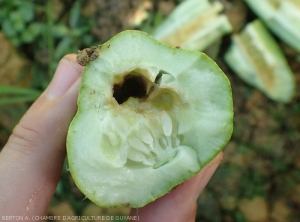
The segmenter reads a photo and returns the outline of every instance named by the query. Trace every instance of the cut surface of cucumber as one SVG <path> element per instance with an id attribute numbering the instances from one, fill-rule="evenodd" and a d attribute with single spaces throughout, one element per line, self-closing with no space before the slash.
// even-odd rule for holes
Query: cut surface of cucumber
<path id="1" fill-rule="evenodd" d="M 228 20 L 226 15 L 221 13 L 224 9 L 223 4 L 217 1 L 212 3 L 207 0 L 187 0 L 184 1 L 174 9 L 165 21 L 154 30 L 153 35 L 157 40 L 174 47 L 179 46 L 185 49 L 198 50 L 202 51 L 218 40 L 224 35 L 232 32 L 232 27 Z"/>
<path id="2" fill-rule="evenodd" d="M 86 63 L 78 98 L 78 111 L 70 126 L 67 139 L 67 149 L 69 168 L 76 184 L 85 196 L 97 204 L 104 207 L 126 206 L 141 207 L 165 194 L 177 185 L 190 178 L 197 173 L 217 155 L 222 150 L 229 140 L 233 129 L 233 108 L 230 84 L 227 78 L 218 66 L 203 53 L 172 48 L 159 42 L 146 33 L 138 31 L 124 31 L 92 51 L 97 53 L 92 60 Z"/>
<path id="3" fill-rule="evenodd" d="M 255 20 L 247 25 L 241 33 L 233 36 L 231 46 L 225 54 L 225 61 L 235 72 L 238 75 L 247 83 L 257 88 L 270 98 L 276 101 L 286 103 L 291 101 L 295 93 L 295 86 L 296 84 L 294 75 L 291 70 L 282 51 L 275 40 L 260 20 Z"/>
<path id="4" fill-rule="evenodd" d="M 300 1 L 298 0 L 244 0 L 259 17 L 267 26 L 269 28 L 281 39 L 290 46 L 298 52 L 300 52 L 300 43 L 299 45 L 300 39 Z"/>

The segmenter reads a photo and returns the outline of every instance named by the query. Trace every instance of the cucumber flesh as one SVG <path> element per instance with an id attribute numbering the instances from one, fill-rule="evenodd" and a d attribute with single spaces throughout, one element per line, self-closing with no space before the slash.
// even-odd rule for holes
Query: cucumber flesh
<path id="1" fill-rule="evenodd" d="M 234 35 L 232 39 L 232 43 L 224 57 L 226 62 L 235 72 L 238 75 L 249 84 L 257 88 L 270 98 L 276 101 L 286 103 L 290 102 L 294 98 L 296 84 L 294 75 L 289 66 L 283 53 L 273 37 L 271 35 L 260 20 L 256 20 L 247 25 L 245 29 L 239 34 Z"/>
<path id="2" fill-rule="evenodd" d="M 225 75 L 215 63 L 203 53 L 172 48 L 157 41 L 148 34 L 138 31 L 124 31 L 102 45 L 96 50 L 99 54 L 94 60 L 87 62 L 83 75 L 78 100 L 78 111 L 70 126 L 67 139 L 67 150 L 70 171 L 78 188 L 91 200 L 102 207 L 124 206 L 141 207 L 170 191 L 175 186 L 192 177 L 214 158 L 223 148 L 230 138 L 233 127 L 233 110 L 231 90 L 229 82 Z"/>

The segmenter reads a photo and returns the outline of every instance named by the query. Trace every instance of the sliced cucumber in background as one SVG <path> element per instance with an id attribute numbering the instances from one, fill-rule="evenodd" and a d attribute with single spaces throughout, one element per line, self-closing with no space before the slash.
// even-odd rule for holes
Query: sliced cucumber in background
<path id="1" fill-rule="evenodd" d="M 164 43 L 174 47 L 179 46 L 186 49 L 197 50 L 201 51 L 205 49 L 221 38 L 224 35 L 233 31 L 226 15 L 221 13 L 224 9 L 223 5 L 219 2 L 215 2 L 211 3 L 207 0 L 186 0 L 176 7 L 174 11 L 170 14 L 166 20 L 154 30 L 153 35 L 155 38 Z"/>
<path id="2" fill-rule="evenodd" d="M 172 48 L 157 41 L 148 34 L 137 31 L 123 31 L 94 51 L 99 54 L 88 62 L 83 74 L 78 100 L 78 111 L 70 126 L 67 141 L 67 150 L 70 171 L 78 188 L 91 200 L 102 207 L 124 206 L 141 207 L 170 191 L 173 187 L 190 178 L 198 172 L 220 152 L 230 139 L 233 128 L 233 109 L 231 89 L 229 81 L 217 65 L 203 53 Z"/>
<path id="3" fill-rule="evenodd" d="M 295 78 L 280 48 L 274 39 L 264 26 L 260 20 L 256 20 L 247 25 L 245 29 L 239 34 L 233 36 L 232 40 L 232 44 L 225 54 L 225 60 L 230 67 L 245 81 L 251 85 L 258 88 L 270 98 L 276 101 L 286 103 L 291 101 L 295 93 L 295 84 L 296 86 Z"/>
<path id="4" fill-rule="evenodd" d="M 300 18 L 300 0 L 244 0 L 249 6 L 259 17 L 267 26 L 269 28 L 280 38 L 289 45 L 297 51 L 300 52 Z"/>

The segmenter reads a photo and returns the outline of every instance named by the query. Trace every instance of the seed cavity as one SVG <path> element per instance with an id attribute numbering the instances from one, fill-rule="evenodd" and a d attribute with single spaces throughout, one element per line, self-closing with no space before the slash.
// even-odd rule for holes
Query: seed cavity
<path id="1" fill-rule="evenodd" d="M 138 69 L 131 72 L 124 77 L 122 81 L 114 84 L 113 89 L 113 96 L 118 103 L 118 104 L 122 104 L 127 101 L 130 97 L 137 98 L 147 98 L 159 85 L 160 84 L 162 75 L 167 73 L 164 71 L 160 71 L 157 75 L 154 81 L 154 83 L 147 79 L 143 73 L 141 73 L 139 69 Z"/>
<path id="2" fill-rule="evenodd" d="M 133 160 L 131 161 L 144 162 L 146 160 L 146 156 L 142 153 L 138 151 L 132 149 L 132 150 L 129 151 L 128 155 L 128 159 Z"/>
<path id="3" fill-rule="evenodd" d="M 140 98 L 144 98 L 147 94 L 147 80 L 142 75 L 138 75 L 130 74 L 126 76 L 125 77 L 123 81 L 123 82 L 113 85 L 113 96 L 118 103 L 119 104 L 121 104 L 125 102 L 130 98 L 128 97 Z"/>
<path id="4" fill-rule="evenodd" d="M 117 146 L 119 143 L 119 139 L 117 134 L 110 131 L 111 132 L 108 132 L 105 134 L 108 138 L 110 142 L 113 146 Z"/>
<path id="5" fill-rule="evenodd" d="M 130 139 L 130 143 L 131 147 L 148 155 L 150 153 L 149 149 L 142 141 L 135 137 L 131 140 Z"/>
<path id="6" fill-rule="evenodd" d="M 162 76 L 169 73 L 160 70 L 154 81 L 150 81 L 147 77 L 149 73 L 141 69 L 135 69 L 126 75 L 116 77 L 114 85 L 112 86 L 113 96 L 116 101 L 126 112 L 127 117 L 119 115 L 115 116 L 108 116 L 106 120 L 107 126 L 102 127 L 108 131 L 104 134 L 106 136 L 103 141 L 112 146 L 110 151 L 105 152 L 114 155 L 119 155 L 119 159 L 124 164 L 128 163 L 127 167 L 135 167 L 135 164 L 143 164 L 148 167 L 157 168 L 171 161 L 176 155 L 180 146 L 181 140 L 178 135 L 178 124 L 173 117 L 173 106 L 183 103 L 178 93 L 167 87 L 161 87 Z M 118 149 L 122 152 L 122 156 L 113 150 Z M 124 163 L 123 158 L 127 160 Z"/>
<path id="7" fill-rule="evenodd" d="M 178 136 L 177 136 L 173 138 L 173 142 L 175 147 L 181 146 L 180 145 L 180 140 Z"/>
<path id="8" fill-rule="evenodd" d="M 153 138 L 151 134 L 148 129 L 143 128 L 140 133 L 140 136 L 141 140 L 147 144 L 153 144 Z"/>
<path id="9" fill-rule="evenodd" d="M 160 139 L 159 137 L 159 143 L 162 149 L 164 149 L 168 148 L 168 144 L 166 138 L 165 137 L 161 137 Z"/>
<path id="10" fill-rule="evenodd" d="M 162 128 L 165 135 L 166 136 L 170 136 L 172 133 L 172 120 L 168 113 L 165 111 L 163 111 L 160 117 L 161 121 Z"/>

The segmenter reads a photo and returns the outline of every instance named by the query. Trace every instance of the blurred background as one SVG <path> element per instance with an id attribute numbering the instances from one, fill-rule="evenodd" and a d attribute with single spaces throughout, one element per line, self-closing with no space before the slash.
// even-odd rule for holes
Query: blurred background
<path id="1" fill-rule="evenodd" d="M 228 77 L 232 86 L 235 112 L 234 127 L 232 138 L 224 151 L 224 159 L 213 178 L 198 200 L 198 206 L 197 221 L 217 222 L 222 221 L 300 221 L 300 91 L 299 87 L 300 79 L 300 59 L 296 52 L 276 38 L 285 55 L 297 81 L 296 94 L 291 102 L 287 104 L 278 103 L 269 99 L 259 91 L 245 83 L 226 66 L 222 56 L 230 43 L 229 34 L 205 50 L 218 64 Z M 138 29 L 151 33 L 169 14 L 182 1 L 178 0 L 68 0 L 0 0 L 0 83 L 2 87 L 0 94 L 0 149 L 4 146 L 12 130 L 26 110 L 46 87 L 51 79 L 59 60 L 67 53 L 77 53 L 78 49 L 101 44 L 119 32 L 126 29 Z M 87 199 L 76 187 L 68 171 L 66 162 L 59 183 L 47 214 L 55 216 L 82 215 L 128 215 L 129 208 L 104 209 L 97 207 Z M 233 26 L 234 32 L 238 32 L 250 21 L 256 17 L 252 11 L 240 0 L 222 0 L 225 6 L 225 13 Z"/>

